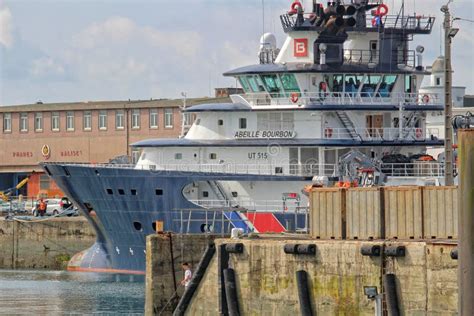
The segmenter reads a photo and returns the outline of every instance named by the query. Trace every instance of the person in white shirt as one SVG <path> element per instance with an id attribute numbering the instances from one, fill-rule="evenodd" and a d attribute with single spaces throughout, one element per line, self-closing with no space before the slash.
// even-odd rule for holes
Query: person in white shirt
<path id="1" fill-rule="evenodd" d="M 184 271 L 184 278 L 181 282 L 181 285 L 184 285 L 186 291 L 188 289 L 190 282 L 192 278 L 192 272 L 191 267 L 189 263 L 186 262 L 182 264 L 182 267 Z"/>

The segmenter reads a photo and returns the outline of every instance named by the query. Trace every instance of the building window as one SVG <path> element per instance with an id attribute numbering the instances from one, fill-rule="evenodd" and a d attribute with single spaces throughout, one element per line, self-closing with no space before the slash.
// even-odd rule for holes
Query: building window
<path id="1" fill-rule="evenodd" d="M 149 112 L 149 116 L 150 128 L 158 128 L 158 110 L 156 109 L 150 109 Z"/>
<path id="2" fill-rule="evenodd" d="M 66 114 L 66 130 L 69 131 L 74 131 L 74 112 L 72 111 L 68 111 Z"/>
<path id="3" fill-rule="evenodd" d="M 164 122 L 165 128 L 173 128 L 173 109 L 164 109 Z"/>
<path id="4" fill-rule="evenodd" d="M 50 180 L 48 176 L 49 175 L 40 175 L 40 190 L 49 190 L 50 188 Z"/>
<path id="5" fill-rule="evenodd" d="M 89 131 L 91 130 L 92 126 L 92 121 L 91 123 L 92 118 L 91 111 L 84 111 L 83 116 L 83 129 Z"/>
<path id="6" fill-rule="evenodd" d="M 138 109 L 133 109 L 132 112 L 132 129 L 139 129 L 140 127 L 140 110 Z"/>
<path id="7" fill-rule="evenodd" d="M 115 123 L 116 129 L 124 129 L 124 110 L 117 110 L 116 112 L 115 119 Z"/>
<path id="8" fill-rule="evenodd" d="M 6 132 L 11 132 L 11 113 L 4 113 L 3 120 L 3 131 Z"/>
<path id="9" fill-rule="evenodd" d="M 247 119 L 245 118 L 240 118 L 239 121 L 239 128 L 242 129 L 246 129 L 247 127 Z"/>
<path id="10" fill-rule="evenodd" d="M 101 110 L 99 113 L 99 130 L 106 130 L 107 128 L 107 111 L 105 110 Z"/>
<path id="11" fill-rule="evenodd" d="M 60 129 L 60 116 L 59 112 L 52 112 L 51 117 L 51 127 L 52 131 L 59 131 Z"/>
<path id="12" fill-rule="evenodd" d="M 27 132 L 28 130 L 28 113 L 21 113 L 20 116 L 20 132 Z"/>
<path id="13" fill-rule="evenodd" d="M 41 112 L 37 112 L 36 114 L 35 112 L 35 131 L 41 132 L 43 129 L 43 117 Z"/>

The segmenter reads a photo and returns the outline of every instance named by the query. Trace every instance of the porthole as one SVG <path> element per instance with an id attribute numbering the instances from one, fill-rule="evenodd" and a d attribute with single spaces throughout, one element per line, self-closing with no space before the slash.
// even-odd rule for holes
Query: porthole
<path id="1" fill-rule="evenodd" d="M 140 222 L 136 221 L 135 221 L 134 220 L 133 225 L 135 229 L 135 230 L 140 231 L 142 231 L 142 224 Z"/>

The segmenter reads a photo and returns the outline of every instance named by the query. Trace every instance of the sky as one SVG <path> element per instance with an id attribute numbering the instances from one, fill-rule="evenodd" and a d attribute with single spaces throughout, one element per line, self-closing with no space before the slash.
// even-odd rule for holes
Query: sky
<path id="1" fill-rule="evenodd" d="M 26 104 L 41 101 L 45 103 L 58 102 L 141 99 L 178 98 L 183 91 L 189 97 L 213 96 L 215 87 L 236 86 L 235 79 L 222 77 L 222 73 L 233 68 L 256 63 L 260 37 L 263 31 L 274 33 L 280 46 L 285 38 L 278 16 L 288 10 L 292 0 L 184 0 L 180 1 L 140 0 L 0 0 L 0 105 Z M 467 93 L 474 94 L 474 38 L 471 31 L 474 27 L 474 22 L 457 21 L 455 26 L 461 29 L 453 43 L 454 85 L 467 86 Z M 439 9 L 448 0 L 406 0 L 406 12 L 437 16 L 436 24 L 431 35 L 416 36 L 414 44 L 425 46 L 424 62 L 429 65 L 440 53 L 440 30 L 442 15 Z M 450 6 L 453 16 L 474 20 L 474 0 L 454 0 Z M 384 0 L 390 9 L 399 8 L 402 0 Z M 303 0 L 309 7 L 310 0 Z"/>

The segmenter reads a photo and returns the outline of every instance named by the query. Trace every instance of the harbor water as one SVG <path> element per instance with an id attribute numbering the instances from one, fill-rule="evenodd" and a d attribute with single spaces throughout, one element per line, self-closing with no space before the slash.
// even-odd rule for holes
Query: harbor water
<path id="1" fill-rule="evenodd" d="M 54 315 L 75 314 L 79 315 L 86 314 L 143 314 L 145 301 L 144 292 L 145 285 L 143 276 L 121 275 L 58 271 L 40 271 L 0 270 L 0 315 Z"/>

